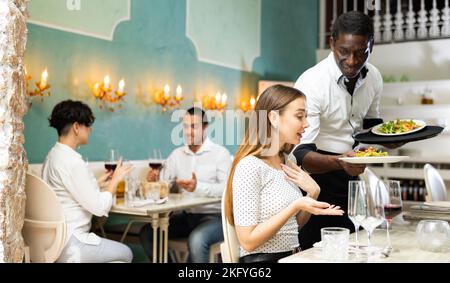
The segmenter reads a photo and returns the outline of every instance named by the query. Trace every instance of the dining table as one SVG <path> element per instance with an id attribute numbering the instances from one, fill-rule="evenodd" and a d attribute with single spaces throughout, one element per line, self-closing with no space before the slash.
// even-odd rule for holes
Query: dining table
<path id="1" fill-rule="evenodd" d="M 221 198 L 190 196 L 177 193 L 178 194 L 169 194 L 167 201 L 160 203 L 152 203 L 136 206 L 131 203 L 117 205 L 113 205 L 110 213 L 127 216 L 128 219 L 128 223 L 121 237 L 121 242 L 124 241 L 131 226 L 136 223 L 148 223 L 151 225 L 153 234 L 153 241 L 152 245 L 153 249 L 153 263 L 168 263 L 168 238 L 169 220 L 171 213 L 195 207 L 218 203 L 220 204 Z"/>

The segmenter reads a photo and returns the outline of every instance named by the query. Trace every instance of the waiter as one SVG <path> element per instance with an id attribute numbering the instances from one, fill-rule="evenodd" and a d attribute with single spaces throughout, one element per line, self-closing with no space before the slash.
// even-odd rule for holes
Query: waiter
<path id="1" fill-rule="evenodd" d="M 379 105 L 383 84 L 382 77 L 378 69 L 368 62 L 374 43 L 374 28 L 372 20 L 365 14 L 357 11 L 353 11 L 342 15 L 334 22 L 330 39 L 331 52 L 328 57 L 302 74 L 294 87 L 306 94 L 309 127 L 303 136 L 301 144 L 297 146 L 293 153 L 299 165 L 311 175 L 321 187 L 319 200 L 339 205 L 343 210 L 347 210 L 348 182 L 364 172 L 365 165 L 359 165 L 349 164 L 339 160 L 339 157 L 355 155 L 354 148 L 357 144 L 354 139 L 354 135 L 363 129 L 371 127 L 382 122 L 379 111 Z M 321 241 L 320 229 L 324 227 L 345 227 L 354 232 L 354 226 L 346 214 L 342 217 L 312 216 L 309 222 L 299 230 L 299 242 L 302 249 L 310 248 L 316 242 Z"/>

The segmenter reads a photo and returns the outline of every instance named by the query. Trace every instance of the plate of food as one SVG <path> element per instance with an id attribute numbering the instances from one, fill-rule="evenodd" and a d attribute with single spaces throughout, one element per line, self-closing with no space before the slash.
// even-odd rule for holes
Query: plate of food
<path id="1" fill-rule="evenodd" d="M 410 134 L 419 131 L 423 129 L 427 126 L 425 122 L 421 120 L 405 119 L 395 119 L 397 120 L 385 122 L 376 126 L 374 126 L 371 130 L 373 134 L 383 136 L 394 136 Z"/>
<path id="2" fill-rule="evenodd" d="M 403 161 L 409 158 L 408 156 L 389 156 L 388 152 L 378 149 L 374 147 L 370 147 L 364 150 L 360 150 L 356 151 L 355 157 L 342 157 L 338 159 L 348 163 L 357 164 L 369 164 L 390 163 L 395 163 Z"/>

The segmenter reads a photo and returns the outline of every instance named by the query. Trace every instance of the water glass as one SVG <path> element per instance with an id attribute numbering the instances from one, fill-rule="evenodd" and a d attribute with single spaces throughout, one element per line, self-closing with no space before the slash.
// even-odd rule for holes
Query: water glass
<path id="1" fill-rule="evenodd" d="M 328 261 L 344 261 L 348 260 L 348 256 L 349 238 L 350 230 L 346 228 L 334 227 L 321 228 L 321 236 L 322 246 L 321 259 Z"/>
<path id="2" fill-rule="evenodd" d="M 423 220 L 419 222 L 416 231 L 416 237 L 419 244 L 420 249 L 433 252 L 443 252 L 450 238 L 450 226 L 448 222 L 439 220 Z"/>

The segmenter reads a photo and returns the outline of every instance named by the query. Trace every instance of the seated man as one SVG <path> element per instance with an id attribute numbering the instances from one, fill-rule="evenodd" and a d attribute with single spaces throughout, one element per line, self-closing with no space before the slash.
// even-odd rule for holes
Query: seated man
<path id="1" fill-rule="evenodd" d="M 227 149 L 214 143 L 207 138 L 207 128 L 208 124 L 206 114 L 202 109 L 194 107 L 189 109 L 183 119 L 183 131 L 186 145 L 176 149 L 171 153 L 161 171 L 152 169 L 148 172 L 147 179 L 150 182 L 161 179 L 177 186 L 183 195 L 207 197 L 221 197 L 226 184 L 231 163 L 231 158 Z M 213 204 L 190 209 L 171 216 L 169 224 L 169 239 L 188 237 L 189 255 L 189 261 L 197 263 L 208 263 L 210 246 L 223 240 L 223 235 L 221 223 L 220 204 Z M 141 242 L 148 256 L 152 259 L 152 229 L 150 225 L 145 225 L 140 232 Z"/>

